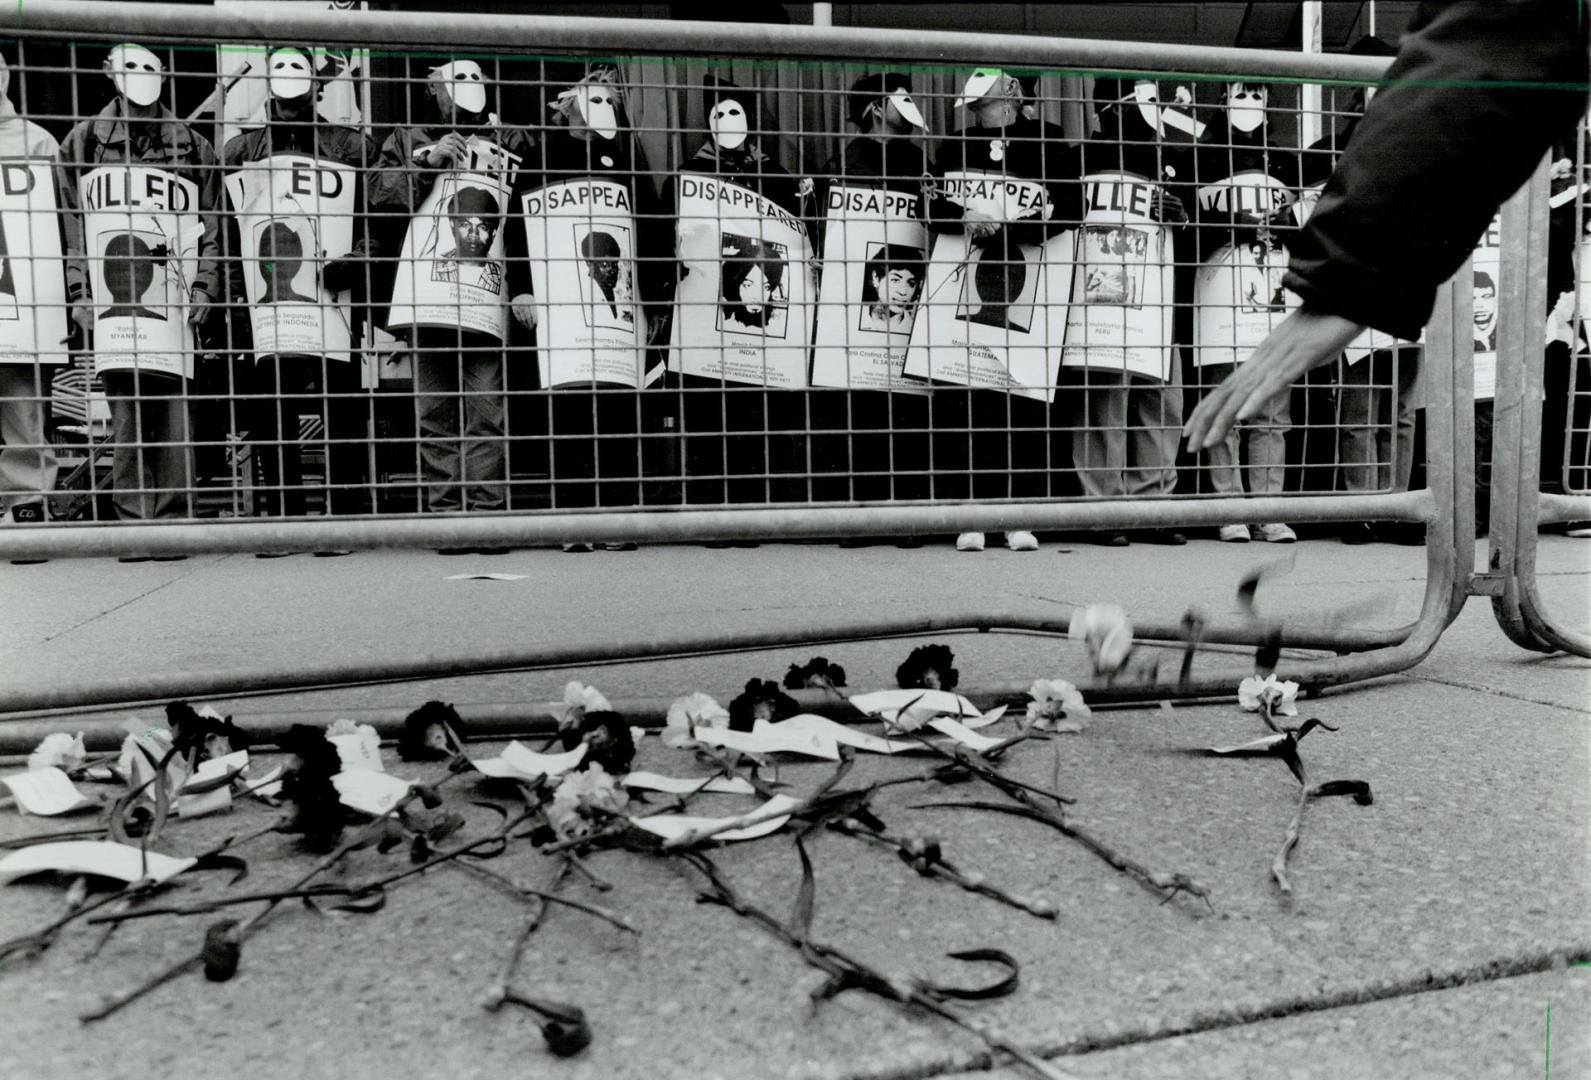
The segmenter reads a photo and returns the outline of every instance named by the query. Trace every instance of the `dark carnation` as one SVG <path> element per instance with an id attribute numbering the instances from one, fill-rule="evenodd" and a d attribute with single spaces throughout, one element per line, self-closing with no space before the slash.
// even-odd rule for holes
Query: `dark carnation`
<path id="1" fill-rule="evenodd" d="M 293 818 L 282 828 L 285 832 L 302 834 L 301 846 L 312 852 L 327 853 L 334 848 L 347 822 L 347 810 L 341 803 L 332 778 L 342 769 L 337 748 L 326 737 L 324 729 L 296 723 L 279 741 L 280 748 L 297 759 L 293 766 L 283 774 L 282 795 L 294 808 Z"/>
<path id="2" fill-rule="evenodd" d="M 564 749 L 571 750 L 583 743 L 588 744 L 588 751 L 580 766 L 582 770 L 594 764 L 600 764 L 609 775 L 616 777 L 627 774 L 630 770 L 636 750 L 629 726 L 620 714 L 610 711 L 585 712 L 578 724 L 560 729 L 560 739 Z"/>
<path id="3" fill-rule="evenodd" d="M 438 760 L 450 757 L 463 749 L 456 743 L 463 726 L 460 716 L 452 706 L 436 700 L 425 703 L 407 716 L 398 741 L 398 751 L 401 759 L 407 761 Z"/>
<path id="4" fill-rule="evenodd" d="M 785 689 L 820 688 L 826 685 L 841 687 L 846 686 L 846 673 L 842 666 L 831 663 L 824 657 L 813 657 L 806 665 L 791 665 L 784 678 L 783 685 Z"/>
<path id="5" fill-rule="evenodd" d="M 776 722 L 800 713 L 800 705 L 771 680 L 760 680 L 753 678 L 746 683 L 744 691 L 730 702 L 728 709 L 730 716 L 730 729 L 737 731 L 750 732 L 758 719 Z"/>
<path id="6" fill-rule="evenodd" d="M 166 717 L 173 734 L 173 744 L 180 755 L 186 755 L 189 750 L 198 748 L 203 758 L 213 758 L 249 748 L 251 740 L 247 732 L 235 725 L 231 717 L 220 720 L 200 714 L 185 701 L 172 701 L 165 706 Z"/>
<path id="7" fill-rule="evenodd" d="M 215 982 L 224 982 L 230 980 L 239 968 L 241 945 L 234 931 L 240 926 L 237 919 L 224 919 L 210 926 L 207 931 L 201 954 L 205 979 Z"/>
<path id="8" fill-rule="evenodd" d="M 896 674 L 898 685 L 906 689 L 938 689 L 948 691 L 955 689 L 959 681 L 959 672 L 954 666 L 954 654 L 948 646 L 939 644 L 916 647 L 898 668 Z"/>

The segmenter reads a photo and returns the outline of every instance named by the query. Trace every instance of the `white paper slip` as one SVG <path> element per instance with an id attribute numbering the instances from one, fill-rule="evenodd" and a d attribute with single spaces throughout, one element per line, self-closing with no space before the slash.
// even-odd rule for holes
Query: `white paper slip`
<path id="1" fill-rule="evenodd" d="M 1206 752 L 1222 755 L 1241 753 L 1254 753 L 1267 752 L 1284 741 L 1287 737 L 1280 733 L 1267 735 L 1247 743 L 1221 747 L 1208 747 Z"/>
<path id="2" fill-rule="evenodd" d="M 721 818 L 671 814 L 663 814 L 631 819 L 633 824 L 666 839 L 674 839 L 694 830 L 712 829 L 719 826 L 760 817 L 765 814 L 777 815 L 746 826 L 715 833 L 711 839 L 723 841 L 749 840 L 767 835 L 782 827 L 789 819 L 789 814 L 781 812 L 796 805 L 799 800 L 779 794 L 770 799 L 760 807 L 746 814 Z"/>
<path id="3" fill-rule="evenodd" d="M 989 749 L 1004 741 L 981 735 L 953 719 L 946 717 L 941 717 L 928 722 L 927 727 L 946 735 L 956 742 L 980 753 Z"/>
<path id="4" fill-rule="evenodd" d="M 154 852 L 143 853 L 136 847 L 109 841 L 63 841 L 26 847 L 0 858 L 0 885 L 24 876 L 40 872 L 53 871 L 109 877 L 129 883 L 148 878 L 160 883 L 193 866 L 197 860 L 190 857 L 177 858 Z"/>
<path id="5" fill-rule="evenodd" d="M 337 748 L 343 769 L 364 769 L 377 772 L 384 772 L 384 766 L 381 758 L 380 739 L 374 728 L 368 725 L 359 725 L 354 733 L 326 737 Z"/>
<path id="6" fill-rule="evenodd" d="M 201 786 L 208 782 L 219 780 L 229 774 L 246 768 L 249 761 L 248 751 L 240 750 L 217 758 L 213 758 L 201 763 L 188 778 L 184 785 L 184 790 L 196 786 Z"/>
<path id="7" fill-rule="evenodd" d="M 343 805 L 360 812 L 374 816 L 384 815 L 406 796 L 412 782 L 366 769 L 348 769 L 331 778 Z"/>
<path id="8" fill-rule="evenodd" d="M 472 764 L 484 775 L 495 778 L 534 781 L 541 777 L 555 777 L 575 769 L 584 759 L 588 747 L 584 743 L 569 751 L 556 754 L 544 754 L 531 751 L 516 740 L 509 743 L 498 758 L 471 759 Z"/>
<path id="9" fill-rule="evenodd" d="M 893 721 L 901 709 L 909 707 L 914 714 L 946 715 L 977 720 L 982 715 L 975 705 L 966 698 L 948 691 L 925 689 L 895 689 L 850 696 L 850 703 L 865 714 L 882 716 L 886 719 Z"/>
<path id="10" fill-rule="evenodd" d="M 0 784 L 8 788 L 15 797 L 20 812 L 40 816 L 52 816 L 98 806 L 99 801 L 84 796 L 72 783 L 64 771 L 54 766 L 0 777 Z"/>
<path id="11" fill-rule="evenodd" d="M 624 776 L 620 781 L 622 786 L 675 794 L 688 794 L 700 791 L 729 794 L 752 795 L 755 791 L 751 784 L 742 777 L 717 776 L 704 778 L 679 778 L 643 771 L 635 771 Z"/>
<path id="12" fill-rule="evenodd" d="M 754 733 L 773 732 L 795 736 L 812 734 L 831 739 L 839 745 L 850 746 L 870 753 L 889 754 L 928 750 L 924 745 L 913 740 L 891 740 L 856 730 L 825 717 L 813 714 L 800 714 L 774 724 L 759 720 L 754 726 Z"/>
<path id="13" fill-rule="evenodd" d="M 264 775 L 249 783 L 248 787 L 249 793 L 263 800 L 268 801 L 276 800 L 280 797 L 282 785 L 281 776 L 284 770 L 281 766 L 277 766 Z"/>
<path id="14" fill-rule="evenodd" d="M 183 818 L 193 818 L 223 811 L 229 809 L 232 803 L 230 785 L 223 785 L 212 790 L 198 794 L 179 794 L 175 803 L 176 815 Z"/>
<path id="15" fill-rule="evenodd" d="M 695 728 L 694 736 L 700 743 L 753 754 L 781 752 L 796 753 L 828 760 L 839 760 L 838 745 L 831 734 L 811 731 L 781 731 L 779 725 L 767 725 L 760 731 L 740 732 L 725 728 Z"/>
<path id="16" fill-rule="evenodd" d="M 446 576 L 444 580 L 454 581 L 467 580 L 516 581 L 527 577 L 527 575 L 498 572 L 481 572 L 477 573 L 463 573 Z"/>

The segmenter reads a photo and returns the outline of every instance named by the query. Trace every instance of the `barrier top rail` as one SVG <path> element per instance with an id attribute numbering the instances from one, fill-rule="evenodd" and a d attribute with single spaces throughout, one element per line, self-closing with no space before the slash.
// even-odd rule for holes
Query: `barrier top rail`
<path id="1" fill-rule="evenodd" d="M 1330 54 L 963 32 L 822 27 L 609 18 L 492 15 L 460 12 L 310 11 L 267 5 L 250 15 L 187 4 L 109 2 L 88 4 L 72 0 L 28 0 L 14 24 L 16 34 L 35 37 L 69 35 L 87 40 L 116 41 L 126 37 L 196 42 L 286 40 L 475 48 L 553 53 L 572 50 L 618 54 L 739 55 L 769 59 L 823 58 L 877 64 L 886 57 L 891 67 L 980 63 L 1111 72 L 1160 71 L 1361 84 L 1379 79 L 1390 62 L 1384 58 Z"/>

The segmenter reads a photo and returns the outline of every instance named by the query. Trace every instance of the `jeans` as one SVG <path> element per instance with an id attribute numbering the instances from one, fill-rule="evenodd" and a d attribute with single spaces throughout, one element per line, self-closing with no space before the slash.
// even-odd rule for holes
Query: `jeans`
<path id="1" fill-rule="evenodd" d="M 1070 401 L 1074 465 L 1085 495 L 1094 497 L 1169 494 L 1176 488 L 1176 460 L 1182 422 L 1182 387 L 1122 372 L 1086 370 L 1069 374 L 1059 394 Z"/>
<path id="2" fill-rule="evenodd" d="M 166 374 L 121 370 L 104 372 L 102 378 L 111 415 L 114 448 L 112 466 L 113 500 L 119 519 L 143 520 L 192 516 L 193 467 L 189 437 L 185 379 Z"/>
<path id="3" fill-rule="evenodd" d="M 317 441 L 324 453 L 326 485 L 321 488 L 328 514 L 368 514 L 372 508 L 368 485 L 368 442 L 367 397 L 361 393 L 358 361 L 335 361 L 312 356 L 261 357 L 252 363 L 250 394 L 244 414 L 264 490 L 255 495 L 260 513 L 302 517 L 307 511 L 302 462 L 304 443 L 299 441 L 298 418 L 303 413 L 318 413 L 324 425 L 323 441 Z"/>
<path id="4" fill-rule="evenodd" d="M 1286 435 L 1291 427 L 1291 387 L 1266 402 L 1260 414 L 1232 427 L 1226 438 L 1206 451 L 1206 463 L 1211 484 L 1215 491 L 1222 494 L 1244 494 L 1242 442 L 1247 438 L 1248 492 L 1273 494 L 1283 492 L 1286 469 Z M 1210 364 L 1200 369 L 1203 382 L 1211 389 L 1233 373 L 1234 364 Z"/>
<path id="5" fill-rule="evenodd" d="M 506 457 L 504 445 L 505 394 L 502 344 L 495 337 L 468 331 L 421 328 L 415 332 L 414 371 L 421 480 L 425 488 L 428 507 L 432 512 L 495 511 L 506 508 Z"/>
<path id="6" fill-rule="evenodd" d="M 44 417 L 54 368 L 40 365 L 3 363 L 0 367 L 0 438 L 5 442 L 0 448 L 0 507 L 40 501 L 54 488 L 58 471 L 58 463 L 52 448 L 45 438 Z"/>
<path id="7" fill-rule="evenodd" d="M 1378 350 L 1354 363 L 1343 363 L 1338 405 L 1338 420 L 1341 436 L 1340 466 L 1343 489 L 1350 492 L 1407 491 L 1413 462 L 1416 409 L 1410 393 L 1419 371 L 1420 351 L 1412 347 L 1399 350 Z"/>

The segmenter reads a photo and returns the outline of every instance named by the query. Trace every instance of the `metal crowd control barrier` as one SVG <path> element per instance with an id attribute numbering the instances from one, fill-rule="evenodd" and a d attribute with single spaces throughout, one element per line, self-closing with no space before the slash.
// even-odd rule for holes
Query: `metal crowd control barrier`
<path id="1" fill-rule="evenodd" d="M 1564 626 L 1546 610 L 1535 574 L 1539 527 L 1544 524 L 1591 520 L 1591 497 L 1584 493 L 1552 494 L 1539 491 L 1544 381 L 1545 325 L 1540 317 L 1520 319 L 1503 330 L 1507 336 L 1500 349 L 1493 448 L 1493 488 L 1490 518 L 1488 573 L 1477 581 L 1477 590 L 1491 596 L 1498 623 L 1513 642 L 1531 650 L 1591 656 L 1591 633 Z M 1548 161 L 1546 157 L 1525 187 L 1504 209 L 1503 232 L 1522 241 L 1504 248 L 1504 287 L 1506 298 L 1524 312 L 1547 311 Z M 1581 328 L 1578 310 L 1571 323 L 1569 386 L 1564 447 L 1566 487 L 1574 462 L 1575 389 L 1581 346 Z M 1581 129 L 1575 183 L 1585 175 L 1585 136 Z M 1574 237 L 1585 233 L 1577 196 Z M 1576 287 L 1577 302 L 1585 285 Z"/>
<path id="2" fill-rule="evenodd" d="M 1425 341 L 1427 484 L 1422 490 L 1365 494 L 937 500 L 730 507 L 393 515 L 171 523 L 61 524 L 0 530 L 2 558 L 558 544 L 568 542 L 661 542 L 774 538 L 921 535 L 970 531 L 1161 528 L 1248 522 L 1392 521 L 1426 529 L 1427 579 L 1419 618 L 1393 632 L 1288 627 L 1282 645 L 1337 653 L 1334 657 L 1285 661 L 1283 674 L 1316 689 L 1403 671 L 1425 657 L 1472 591 L 1474 497 L 1469 290 L 1443 287 Z M 1023 70 L 1189 73 L 1283 82 L 1316 81 L 1355 85 L 1375 81 L 1385 63 L 1371 58 L 974 34 L 394 12 L 326 12 L 254 8 L 246 15 L 191 6 L 30 0 L 15 26 L 20 40 L 112 44 L 131 38 L 177 45 L 319 42 L 354 48 L 479 51 L 537 57 L 634 55 L 820 61 L 871 71 L 884 55 L 895 70 L 958 61 Z M 0 710 L 14 712 L 90 704 L 532 668 L 973 629 L 1005 628 L 1065 632 L 1062 622 L 971 612 L 937 618 L 786 627 L 757 637 L 701 635 L 464 655 L 438 655 L 385 664 L 316 666 L 96 682 L 10 692 L 0 698 Z M 1230 680 L 1206 678 L 1184 685 L 1104 688 L 1100 701 L 1230 694 Z M 1515 249 L 1505 266 L 1502 320 L 1528 299 L 1516 284 L 1534 249 Z M 1238 623 L 1208 627 L 1205 641 L 1253 644 L 1268 638 L 1268 627 Z M 1179 631 L 1171 624 L 1141 626 L 1145 636 L 1174 639 Z M 993 687 L 984 692 L 1018 694 L 1026 687 Z"/>

